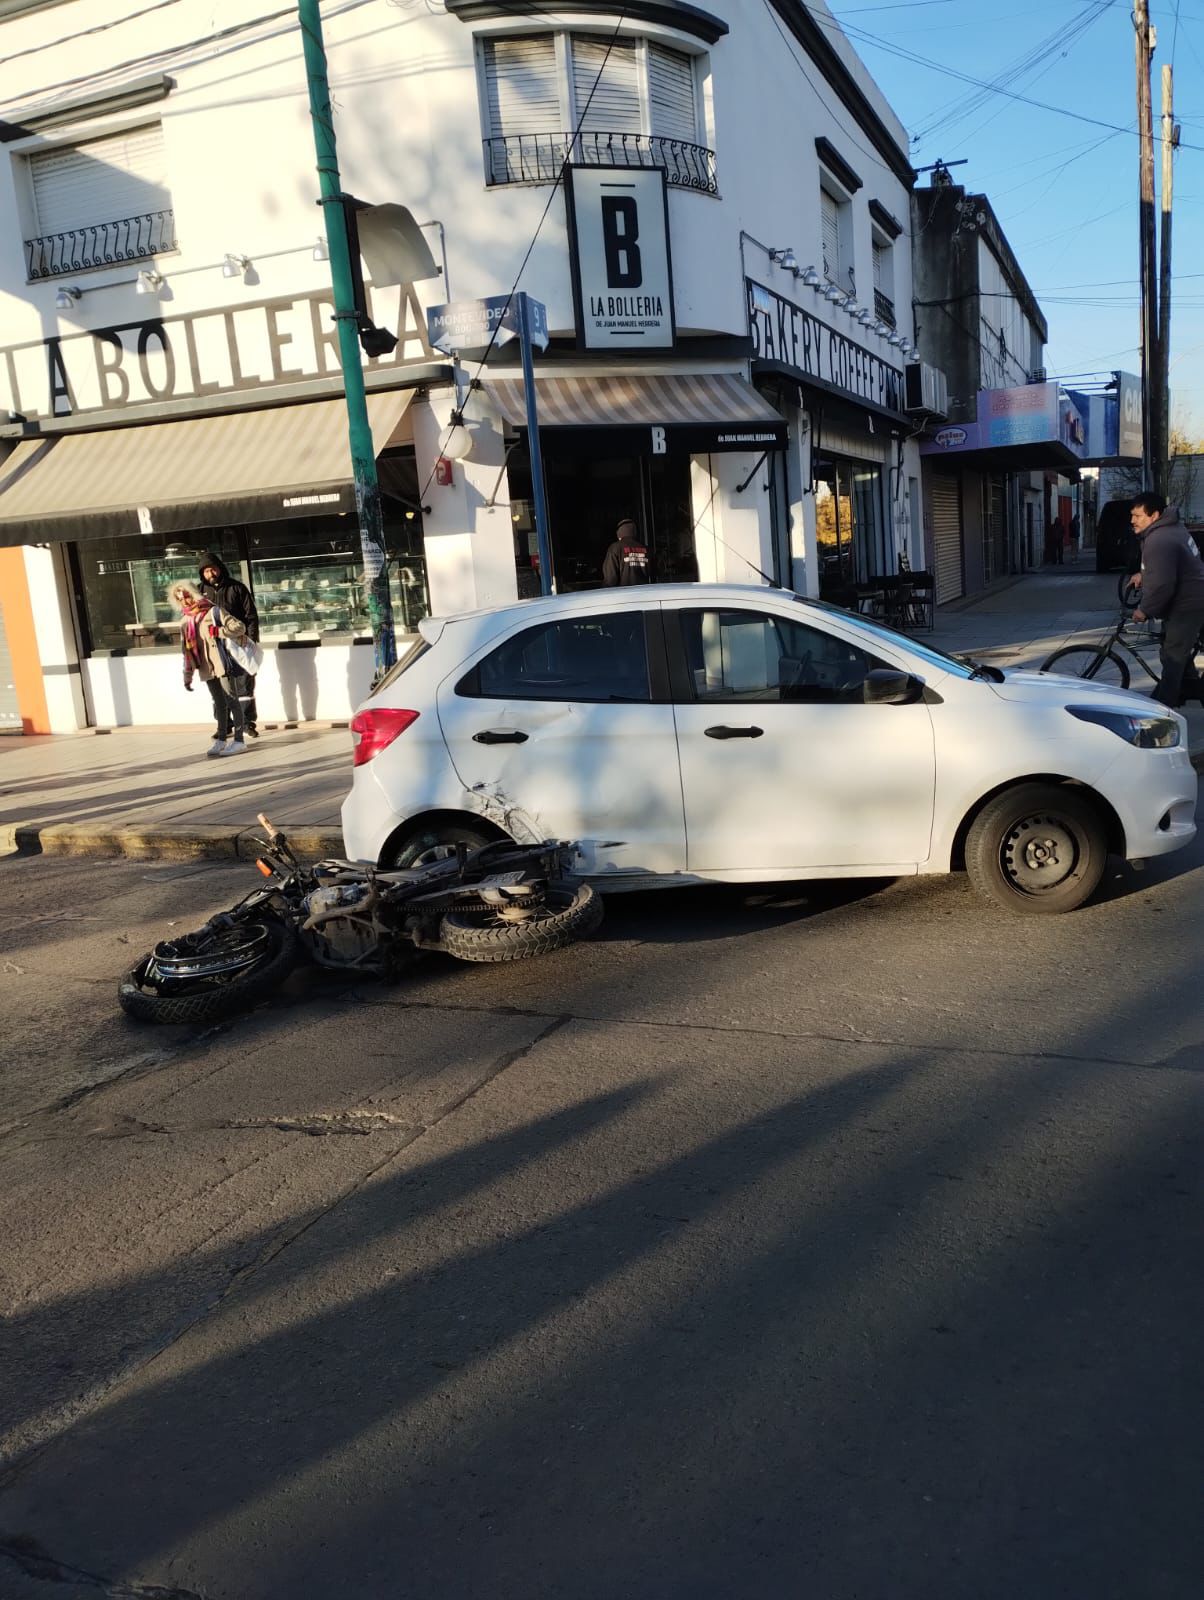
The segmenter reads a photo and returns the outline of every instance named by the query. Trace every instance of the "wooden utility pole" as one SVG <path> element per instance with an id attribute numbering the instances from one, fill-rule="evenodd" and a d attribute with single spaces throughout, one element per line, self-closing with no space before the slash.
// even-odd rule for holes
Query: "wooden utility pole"
<path id="1" fill-rule="evenodd" d="M 1158 335 L 1154 168 L 1150 64 L 1153 45 L 1147 0 L 1134 0 L 1134 17 L 1137 79 L 1137 107 L 1140 142 L 1140 190 L 1139 213 L 1143 422 L 1144 427 L 1143 470 L 1145 485 L 1152 488 L 1155 481 L 1154 465 L 1160 437 L 1156 383 Z"/>
<path id="2" fill-rule="evenodd" d="M 1170 417 L 1169 362 L 1172 283 L 1173 152 L 1178 140 L 1173 115 L 1173 68 L 1168 64 L 1161 71 L 1162 114 L 1161 139 L 1161 224 L 1159 258 L 1160 280 L 1158 340 L 1158 367 L 1159 431 L 1155 469 L 1155 483 L 1160 493 L 1167 496 L 1170 491 Z"/>

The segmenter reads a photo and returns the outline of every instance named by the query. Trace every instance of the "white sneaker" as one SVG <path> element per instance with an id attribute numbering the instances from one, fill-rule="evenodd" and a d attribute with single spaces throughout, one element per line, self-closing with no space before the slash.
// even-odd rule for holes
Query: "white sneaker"
<path id="1" fill-rule="evenodd" d="M 226 754 L 226 745 L 225 741 L 215 737 L 214 741 L 205 753 L 207 757 L 212 758 L 222 756 Z"/>
<path id="2" fill-rule="evenodd" d="M 238 755 L 236 754 L 246 753 L 246 744 L 240 739 L 235 739 L 219 753 L 225 756 Z"/>

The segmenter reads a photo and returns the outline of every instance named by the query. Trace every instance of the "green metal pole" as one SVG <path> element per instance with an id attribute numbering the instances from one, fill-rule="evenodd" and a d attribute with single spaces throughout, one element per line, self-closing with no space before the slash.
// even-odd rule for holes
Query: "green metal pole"
<path id="1" fill-rule="evenodd" d="M 330 264 L 340 356 L 347 406 L 349 439 L 363 567 L 363 581 L 374 646 L 375 681 L 396 661 L 394 625 L 386 561 L 383 518 L 374 447 L 368 416 L 358 331 L 359 312 L 356 303 L 349 239 L 339 172 L 319 0 L 297 0 L 308 81 L 311 116 Z"/>

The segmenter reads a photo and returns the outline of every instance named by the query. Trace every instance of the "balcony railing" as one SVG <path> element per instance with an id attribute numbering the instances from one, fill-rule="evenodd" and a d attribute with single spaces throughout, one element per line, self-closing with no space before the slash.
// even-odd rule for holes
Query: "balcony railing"
<path id="1" fill-rule="evenodd" d="M 893 329 L 897 326 L 894 302 L 880 290 L 874 289 L 874 308 L 876 317 L 885 323 Z"/>
<path id="2" fill-rule="evenodd" d="M 35 280 L 68 274 L 87 269 L 147 258 L 176 247 L 174 212 L 170 209 L 146 213 L 25 240 L 28 279 Z"/>
<path id="3" fill-rule="evenodd" d="M 668 185 L 714 195 L 718 192 L 713 150 L 669 137 L 630 133 L 587 132 L 579 134 L 574 142 L 571 132 L 514 134 L 485 140 L 488 185 L 555 181 L 566 158 L 578 163 L 618 167 L 665 168 Z"/>

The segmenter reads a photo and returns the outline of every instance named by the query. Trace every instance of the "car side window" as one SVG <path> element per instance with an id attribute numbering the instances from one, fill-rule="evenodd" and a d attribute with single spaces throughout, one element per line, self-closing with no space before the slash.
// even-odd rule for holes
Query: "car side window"
<path id="1" fill-rule="evenodd" d="M 783 617 L 746 610 L 700 611 L 680 612 L 688 674 L 696 700 L 757 702 L 790 701 L 817 704 L 862 703 L 862 684 L 870 671 L 886 663 L 833 634 Z"/>
<path id="2" fill-rule="evenodd" d="M 644 613 L 626 610 L 610 614 L 574 617 L 531 627 L 508 639 L 489 654 L 457 685 L 457 693 L 468 697 L 587 702 L 648 701 L 650 696 Z"/>

